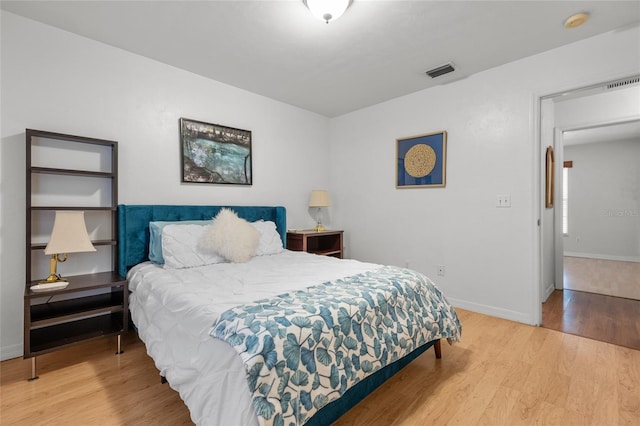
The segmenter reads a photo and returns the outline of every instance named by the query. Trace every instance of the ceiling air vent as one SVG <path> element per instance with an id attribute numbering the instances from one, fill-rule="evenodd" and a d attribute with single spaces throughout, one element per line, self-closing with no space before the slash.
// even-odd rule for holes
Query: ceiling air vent
<path id="1" fill-rule="evenodd" d="M 452 64 L 451 65 L 450 63 L 427 71 L 426 70 L 426 74 L 432 78 L 434 78 L 454 71 L 455 70 Z"/>
<path id="2" fill-rule="evenodd" d="M 621 80 L 607 84 L 607 89 L 613 89 L 622 87 L 635 84 L 640 82 L 640 77 L 633 77 L 627 79 Z"/>

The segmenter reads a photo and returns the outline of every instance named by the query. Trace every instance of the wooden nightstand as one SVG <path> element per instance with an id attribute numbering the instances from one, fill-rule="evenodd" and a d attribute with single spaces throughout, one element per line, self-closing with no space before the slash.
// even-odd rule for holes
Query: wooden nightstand
<path id="1" fill-rule="evenodd" d="M 24 358 L 32 358 L 32 372 L 30 380 L 36 379 L 36 356 L 89 340 L 105 336 L 117 336 L 117 354 L 122 353 L 121 336 L 128 331 L 128 283 L 126 279 L 112 272 L 99 273 L 66 277 L 70 285 L 63 289 L 37 292 L 27 288 L 24 297 Z M 58 296 L 57 300 L 49 301 Z M 32 304 L 35 300 L 39 304 Z"/>
<path id="2" fill-rule="evenodd" d="M 295 251 L 303 251 L 314 254 L 331 256 L 339 258 L 343 258 L 343 230 L 328 230 L 319 232 L 314 230 L 302 230 L 287 232 L 287 249 Z"/>

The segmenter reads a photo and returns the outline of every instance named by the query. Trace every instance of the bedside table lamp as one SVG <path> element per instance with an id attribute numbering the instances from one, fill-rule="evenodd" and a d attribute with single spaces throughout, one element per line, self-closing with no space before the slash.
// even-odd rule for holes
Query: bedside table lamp
<path id="1" fill-rule="evenodd" d="M 43 252 L 47 255 L 51 255 L 50 264 L 50 275 L 44 280 L 37 283 L 42 287 L 49 285 L 54 285 L 60 288 L 66 281 L 57 272 L 57 263 L 67 261 L 67 253 L 86 252 L 96 251 L 88 235 L 85 222 L 83 211 L 56 211 L 55 216 L 54 224 L 50 240 Z"/>
<path id="2" fill-rule="evenodd" d="M 316 227 L 313 229 L 317 232 L 324 231 L 325 229 L 321 222 L 320 215 L 322 207 L 328 207 L 331 205 L 328 193 L 326 190 L 312 190 L 309 203 L 309 207 L 317 208 L 317 216 L 316 214 L 317 223 Z"/>

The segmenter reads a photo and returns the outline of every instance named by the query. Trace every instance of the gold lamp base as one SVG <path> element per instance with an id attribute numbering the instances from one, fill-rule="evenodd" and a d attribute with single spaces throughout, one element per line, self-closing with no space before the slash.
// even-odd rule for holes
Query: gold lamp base
<path id="1" fill-rule="evenodd" d="M 31 290 L 35 292 L 56 290 L 65 288 L 69 284 L 67 280 L 63 279 L 57 272 L 57 262 L 63 262 L 67 260 L 67 254 L 62 254 L 63 258 L 58 257 L 62 255 L 58 254 L 52 254 L 50 261 L 50 275 L 45 279 L 30 287 Z"/>
<path id="2" fill-rule="evenodd" d="M 45 279 L 38 282 L 39 285 L 54 284 L 52 283 L 66 282 L 66 280 L 62 278 L 59 274 L 51 274 Z"/>
<path id="3" fill-rule="evenodd" d="M 60 276 L 57 272 L 57 262 L 65 262 L 67 259 L 67 254 L 65 253 L 63 254 L 52 254 L 50 260 L 50 274 L 47 278 L 43 280 L 38 282 L 39 285 L 44 285 L 64 282 L 68 282 Z M 62 258 L 59 257 L 62 256 Z"/>
<path id="4" fill-rule="evenodd" d="M 320 232 L 325 231 L 325 227 L 322 225 L 321 220 L 321 207 L 317 207 L 316 220 L 316 227 L 313 229 L 317 232 Z"/>

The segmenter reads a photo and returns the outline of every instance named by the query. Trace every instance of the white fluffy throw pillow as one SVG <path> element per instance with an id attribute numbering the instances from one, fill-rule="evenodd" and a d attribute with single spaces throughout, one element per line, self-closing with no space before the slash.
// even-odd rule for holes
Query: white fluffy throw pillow
<path id="1" fill-rule="evenodd" d="M 223 207 L 213 220 L 212 224 L 207 226 L 200 243 L 202 247 L 213 251 L 228 260 L 235 263 L 241 263 L 249 261 L 255 254 L 261 234 L 250 223 L 243 219 L 239 218 L 235 212 L 229 209 Z"/>

